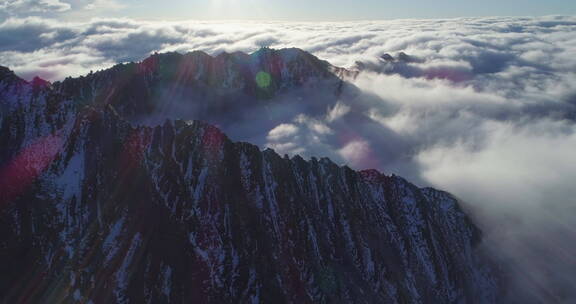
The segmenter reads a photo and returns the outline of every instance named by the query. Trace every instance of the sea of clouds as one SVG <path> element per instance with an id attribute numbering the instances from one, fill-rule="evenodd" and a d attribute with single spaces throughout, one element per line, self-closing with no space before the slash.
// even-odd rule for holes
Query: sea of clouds
<path id="1" fill-rule="evenodd" d="M 41 17 L 8 17 L 0 23 L 0 65 L 8 66 L 27 80 L 37 75 L 50 80 L 60 80 L 67 76 L 76 76 L 126 61 L 139 61 L 153 52 L 202 50 L 212 54 L 236 51 L 252 52 L 262 46 L 301 48 L 337 66 L 352 67 L 360 60 L 374 69 L 360 73 L 353 83 L 361 93 L 352 98 L 345 95 L 331 103 L 323 114 L 299 112 L 267 129 L 261 146 L 270 146 L 280 153 L 326 156 L 357 169 L 375 167 L 385 172 L 401 175 L 421 186 L 433 186 L 457 195 L 485 232 L 485 247 L 496 254 L 510 280 L 506 302 L 529 303 L 567 303 L 576 299 L 576 176 L 576 17 L 506 17 L 325 23 L 253 22 L 198 22 L 194 21 L 152 22 L 123 19 L 94 19 L 84 22 L 67 22 Z M 399 51 L 408 54 L 412 60 L 387 62 L 378 58 L 387 52 L 396 58 Z M 47 1 L 62 9 L 57 1 Z"/>

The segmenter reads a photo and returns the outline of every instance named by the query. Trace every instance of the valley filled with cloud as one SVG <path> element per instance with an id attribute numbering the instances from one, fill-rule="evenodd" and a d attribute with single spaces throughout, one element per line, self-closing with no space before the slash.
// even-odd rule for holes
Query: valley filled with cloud
<path id="1" fill-rule="evenodd" d="M 388 174 L 397 174 L 421 186 L 430 186 L 450 192 L 459 197 L 484 229 L 487 250 L 495 250 L 500 262 L 515 274 L 510 291 L 510 302 L 523 303 L 522 296 L 538 300 L 574 296 L 576 265 L 575 258 L 576 186 L 576 17 L 505 17 L 324 23 L 286 22 L 247 22 L 137 21 L 129 19 L 94 19 L 84 22 L 71 22 L 48 18 L 11 16 L 0 24 L 0 65 L 9 67 L 27 81 L 37 76 L 53 81 L 109 67 L 119 62 L 140 61 L 155 52 L 202 50 L 210 54 L 239 51 L 252 52 L 264 46 L 274 48 L 295 47 L 303 49 L 336 66 L 361 70 L 357 76 L 349 79 L 353 92 L 323 102 L 322 111 L 307 111 L 300 101 L 295 103 L 273 124 L 240 138 L 283 153 L 332 158 L 334 162 L 357 169 L 376 168 Z M 60 1 L 43 1 L 44 9 L 67 10 Z M 26 9 L 24 1 L 10 1 L 2 5 L 13 10 Z M 292 94 L 283 99 L 297 98 Z"/>

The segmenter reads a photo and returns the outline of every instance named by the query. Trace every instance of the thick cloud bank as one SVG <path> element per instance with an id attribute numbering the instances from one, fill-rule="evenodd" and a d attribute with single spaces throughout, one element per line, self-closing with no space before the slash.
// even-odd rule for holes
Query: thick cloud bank
<path id="1" fill-rule="evenodd" d="M 123 61 L 140 60 L 152 52 L 201 50 L 214 54 L 225 51 L 254 51 L 261 46 L 302 48 L 338 66 L 365 68 L 353 82 L 361 91 L 329 102 L 324 113 L 299 112 L 293 109 L 255 141 L 283 153 L 325 156 L 359 169 L 373 167 L 404 176 L 423 186 L 429 185 L 449 191 L 459 196 L 474 213 L 486 233 L 486 247 L 497 254 L 510 280 L 506 302 L 531 303 L 567 303 L 575 301 L 576 269 L 576 175 L 576 17 L 543 17 L 539 18 L 487 18 L 336 23 L 272 23 L 144 22 L 122 19 L 97 19 L 83 23 L 66 23 L 40 18 L 7 19 L 0 24 L 0 64 L 9 66 L 26 79 L 38 75 L 53 80 L 78 75 Z M 58 1 L 39 1 L 59 10 Z M 6 5 L 24 5 L 25 1 L 9 1 Z"/>

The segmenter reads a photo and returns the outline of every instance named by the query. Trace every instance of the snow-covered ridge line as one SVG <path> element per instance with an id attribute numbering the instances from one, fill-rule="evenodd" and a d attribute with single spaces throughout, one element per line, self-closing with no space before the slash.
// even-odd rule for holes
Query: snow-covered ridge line
<path id="1" fill-rule="evenodd" d="M 89 98 L 96 87 L 88 86 L 71 95 L 53 85 L 35 89 L 31 84 L 10 84 L 0 87 L 2 99 L 0 106 L 0 164 L 10 163 L 12 168 L 36 155 L 42 156 L 32 171 L 22 170 L 20 182 L 0 206 L 0 258 L 12 261 L 0 274 L 0 299 L 13 302 L 23 298 L 39 301 L 52 298 L 90 302 L 246 302 L 263 303 L 348 302 L 352 303 L 495 302 L 498 292 L 489 263 L 477 250 L 480 232 L 460 209 L 457 200 L 449 194 L 431 189 L 420 189 L 399 177 L 385 175 L 373 170 L 358 172 L 324 158 L 282 157 L 270 149 L 262 151 L 255 145 L 231 141 L 220 129 L 201 121 L 166 120 L 157 126 L 136 126 L 123 119 L 130 109 L 109 102 L 113 97 L 122 100 L 130 86 L 99 91 L 95 100 Z M 20 289 L 15 285 L 27 278 L 29 265 L 43 274 L 32 289 Z M 3 186 L 11 186 L 14 179 L 0 178 Z M 78 104 L 83 98 L 88 98 L 89 104 Z"/>

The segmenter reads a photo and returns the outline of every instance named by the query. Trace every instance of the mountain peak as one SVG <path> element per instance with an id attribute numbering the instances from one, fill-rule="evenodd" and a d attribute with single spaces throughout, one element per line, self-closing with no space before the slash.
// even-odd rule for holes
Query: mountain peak
<path id="1" fill-rule="evenodd" d="M 214 57 L 202 52 L 154 54 L 140 63 L 119 64 L 110 69 L 50 85 L 40 78 L 8 90 L 0 84 L 0 102 L 0 113 L 0 165 L 0 185 L 9 191 L 0 191 L 0 252 L 7 267 L 0 267 L 0 302 L 37 301 L 55 296 L 63 302 L 81 301 L 98 303 L 119 302 L 286 303 L 420 303 L 494 302 L 496 281 L 476 249 L 480 233 L 461 210 L 455 197 L 430 189 L 422 189 L 402 179 L 386 176 L 374 170 L 358 172 L 324 158 L 282 157 L 271 149 L 262 151 L 255 145 L 231 141 L 210 118 L 209 114 L 227 115 L 236 124 L 226 130 L 235 130 L 242 118 L 257 126 L 266 132 L 265 122 L 279 123 L 268 109 L 284 100 L 264 98 L 285 92 L 291 97 L 299 93 L 313 101 L 297 105 L 318 107 L 323 115 L 327 108 L 315 96 L 332 98 L 329 90 L 321 90 L 314 84 L 339 80 L 318 58 L 298 49 L 262 50 L 249 55 L 243 53 L 223 54 Z M 165 116 L 168 110 L 190 111 L 197 120 L 175 120 Z M 22 287 L 30 264 L 40 274 L 32 289 Z M 130 115 L 134 118 L 158 118 L 155 124 L 127 122 Z M 18 78 L 5 67 L 0 72 L 3 78 Z M 29 94 L 33 86 L 46 88 Z"/>
<path id="2" fill-rule="evenodd" d="M 216 60 L 227 60 L 231 59 L 240 62 L 244 62 L 248 64 L 253 64 L 272 59 L 280 60 L 284 63 L 288 63 L 294 61 L 303 60 L 309 63 L 325 67 L 331 66 L 327 61 L 318 59 L 317 57 L 310 53 L 298 48 L 288 48 L 276 49 L 265 47 L 263 47 L 251 53 L 246 53 L 241 51 L 229 52 L 221 52 L 215 55 L 211 55 L 201 50 L 196 50 L 182 54 L 177 52 L 154 53 L 139 63 L 141 64 L 148 65 L 153 61 L 161 61 L 157 63 L 163 63 L 175 60 L 190 59 L 200 60 L 210 62 Z"/>
<path id="3" fill-rule="evenodd" d="M 40 89 L 48 87 L 51 85 L 49 81 L 45 80 L 38 76 L 35 76 L 32 80 L 31 82 L 30 82 L 34 89 Z"/>
<path id="4" fill-rule="evenodd" d="M 194 51 L 183 54 L 177 52 L 155 53 L 138 63 L 118 64 L 111 68 L 77 78 L 68 78 L 62 82 L 53 84 L 56 90 L 67 96 L 81 99 L 81 103 L 111 103 L 123 117 L 144 117 L 154 113 L 167 113 L 166 117 L 186 119 L 202 118 L 205 112 L 228 110 L 238 107 L 258 106 L 260 100 L 269 100 L 293 89 L 322 86 L 327 87 L 332 94 L 337 94 L 337 90 L 342 81 L 336 73 L 337 68 L 307 52 L 296 48 L 277 49 L 263 48 L 250 54 L 241 52 L 223 53 L 214 56 L 202 51 Z"/>
<path id="5" fill-rule="evenodd" d="M 324 302 L 373 303 L 421 302 L 424 294 L 434 303 L 494 302 L 495 283 L 476 250 L 479 231 L 459 208 L 454 198 L 431 189 L 421 189 L 401 179 L 383 176 L 376 171 L 358 172 L 336 165 L 327 158 L 283 158 L 270 149 L 261 151 L 256 146 L 230 141 L 218 128 L 202 122 L 167 121 L 154 127 L 130 125 L 117 116 L 111 111 L 96 111 L 81 118 L 68 130 L 44 137 L 30 145 L 10 165 L 25 177 L 20 179 L 23 184 L 7 201 L 0 218 L 4 259 L 12 262 L 0 272 L 0 290 L 8 295 L 7 303 L 28 295 L 32 299 L 42 299 L 54 294 L 54 283 L 63 280 L 60 297 L 70 303 L 78 292 L 93 302 L 199 302 L 314 303 Z M 41 273 L 32 292 L 19 289 L 23 270 L 31 264 Z M 35 128 L 32 122 L 28 125 L 0 124 L 0 134 L 7 138 L 14 128 Z M 31 176 L 16 165 L 31 161 L 35 166 Z M 16 141 L 9 141 L 7 151 L 15 150 Z M 28 114 L 14 109 L 9 117 Z M 47 111 L 40 111 L 38 117 L 43 118 Z"/>
<path id="6" fill-rule="evenodd" d="M 16 75 L 12 70 L 7 67 L 3 66 L 0 66 L 0 82 L 6 82 L 11 83 L 18 82 L 25 83 L 25 81 Z"/>

